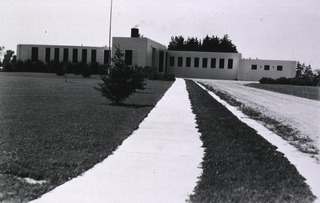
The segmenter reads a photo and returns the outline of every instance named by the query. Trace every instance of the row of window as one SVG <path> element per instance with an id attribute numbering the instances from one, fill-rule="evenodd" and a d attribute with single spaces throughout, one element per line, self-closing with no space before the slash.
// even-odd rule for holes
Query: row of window
<path id="1" fill-rule="evenodd" d="M 252 71 L 253 70 L 257 70 L 258 66 L 259 65 L 253 64 L 251 66 Z M 283 66 L 279 65 L 277 67 L 277 71 L 282 71 L 283 70 Z M 270 65 L 264 65 L 264 70 L 270 70 Z M 259 67 L 262 68 L 262 66 Z M 274 66 L 273 67 L 274 69 Z"/>
<path id="2" fill-rule="evenodd" d="M 198 68 L 199 68 L 200 60 L 200 58 L 198 57 L 194 57 L 193 63 L 193 67 Z M 211 58 L 210 61 L 210 68 L 215 68 L 217 67 L 217 59 L 215 58 Z M 219 62 L 218 66 L 220 69 L 224 69 L 225 67 L 225 60 L 224 58 L 220 58 L 218 61 Z M 208 63 L 208 58 L 202 58 L 202 68 L 208 68 L 209 64 Z M 229 69 L 233 69 L 233 59 L 228 59 L 227 62 L 227 68 Z M 171 56 L 169 60 L 169 64 L 171 67 L 175 66 L 175 57 Z M 178 62 L 177 66 L 182 68 L 184 59 L 183 57 L 178 57 Z M 186 57 L 185 60 L 186 61 L 185 66 L 187 67 L 191 67 L 191 57 Z"/>
<path id="3" fill-rule="evenodd" d="M 71 61 L 73 63 L 77 63 L 80 61 L 78 58 L 78 53 L 79 49 L 75 49 L 77 48 L 72 49 L 72 58 L 69 57 L 69 49 L 67 48 L 63 48 L 63 57 L 62 61 L 65 62 Z M 37 47 L 32 47 L 31 54 L 31 60 L 34 61 L 38 61 L 39 59 L 39 48 Z M 88 50 L 86 49 L 82 49 L 81 51 L 81 62 L 86 63 L 87 63 Z M 55 62 L 56 61 L 60 61 L 60 48 L 54 48 L 53 57 Z M 51 48 L 45 48 L 45 62 L 49 62 L 51 59 Z M 97 62 L 97 50 L 92 48 L 91 53 L 91 63 Z M 108 64 L 109 56 L 109 52 L 108 50 L 104 50 L 104 64 Z"/>

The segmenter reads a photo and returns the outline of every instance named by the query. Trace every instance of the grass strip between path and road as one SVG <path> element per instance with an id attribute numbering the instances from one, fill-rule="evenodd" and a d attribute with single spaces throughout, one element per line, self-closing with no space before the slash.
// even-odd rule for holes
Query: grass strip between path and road
<path id="1" fill-rule="evenodd" d="M 205 153 L 201 167 L 203 172 L 194 191 L 194 194 L 190 196 L 190 202 L 312 202 L 315 198 L 310 190 L 309 186 L 304 182 L 305 179 L 300 175 L 295 167 L 285 158 L 283 154 L 277 151 L 275 147 L 259 135 L 256 131 L 240 121 L 229 111 L 221 104 L 215 100 L 205 91 L 192 81 L 186 80 L 187 88 L 191 102 L 193 111 L 195 114 Z"/>
<path id="2" fill-rule="evenodd" d="M 61 184 L 81 174 L 106 158 L 135 130 L 172 84 L 172 82 L 156 81 L 148 81 L 145 90 L 139 90 L 134 94 L 121 106 L 110 105 L 109 101 L 99 95 L 101 94 L 92 88 L 102 81 L 98 78 L 83 78 L 79 76 L 68 75 L 68 82 L 64 83 L 64 78 L 49 74 L 23 73 L 0 73 L 0 179 L 0 202 L 24 202 L 35 198 Z"/>
<path id="3" fill-rule="evenodd" d="M 294 129 L 290 126 L 279 121 L 272 117 L 263 114 L 259 111 L 240 102 L 235 98 L 231 95 L 225 92 L 214 89 L 212 86 L 199 82 L 208 90 L 211 91 L 229 104 L 236 107 L 249 117 L 260 122 L 267 128 L 271 131 L 275 133 L 292 145 L 297 148 L 300 152 L 306 153 L 313 157 L 319 153 L 319 151 L 314 145 L 313 140 L 305 136 L 301 136 L 300 132 L 298 130 Z"/>

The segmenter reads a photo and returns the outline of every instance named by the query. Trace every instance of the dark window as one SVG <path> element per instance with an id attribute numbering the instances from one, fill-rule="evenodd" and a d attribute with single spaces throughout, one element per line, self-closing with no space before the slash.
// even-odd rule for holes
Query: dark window
<path id="1" fill-rule="evenodd" d="M 178 67 L 182 67 L 183 63 L 183 57 L 178 57 Z"/>
<path id="2" fill-rule="evenodd" d="M 152 67 L 155 67 L 156 65 L 156 48 L 153 48 L 152 46 Z M 129 64 L 132 65 L 132 64 L 133 63 Z"/>
<path id="3" fill-rule="evenodd" d="M 164 53 L 165 52 L 161 51 L 159 53 L 159 72 L 163 72 L 164 64 Z"/>
<path id="4" fill-rule="evenodd" d="M 91 63 L 95 63 L 97 60 L 96 61 L 97 55 L 97 51 L 95 50 L 91 50 Z"/>
<path id="5" fill-rule="evenodd" d="M 38 61 L 38 47 L 32 47 L 31 58 L 32 61 Z"/>
<path id="6" fill-rule="evenodd" d="M 171 56 L 170 59 L 169 64 L 170 66 L 174 66 L 174 61 L 175 61 L 173 56 Z"/>
<path id="7" fill-rule="evenodd" d="M 87 49 L 82 49 L 82 63 L 87 63 Z"/>
<path id="8" fill-rule="evenodd" d="M 125 50 L 125 65 L 132 65 L 132 55 L 133 51 L 131 50 Z"/>
<path id="9" fill-rule="evenodd" d="M 78 61 L 78 49 L 73 49 L 73 57 L 72 61 L 73 63 L 77 63 Z"/>
<path id="10" fill-rule="evenodd" d="M 67 48 L 64 48 L 63 53 L 63 62 L 67 62 L 69 59 L 69 53 Z"/>
<path id="11" fill-rule="evenodd" d="M 199 58 L 197 57 L 195 58 L 194 59 L 194 67 L 197 68 L 199 67 Z"/>
<path id="12" fill-rule="evenodd" d="M 186 60 L 186 67 L 191 67 L 191 57 L 187 57 Z"/>
<path id="13" fill-rule="evenodd" d="M 277 66 L 277 71 L 282 71 L 283 70 L 283 66 Z"/>
<path id="14" fill-rule="evenodd" d="M 59 48 L 55 48 L 54 51 L 54 61 L 59 62 L 59 56 L 60 52 Z"/>
<path id="15" fill-rule="evenodd" d="M 252 70 L 257 70 L 257 65 L 253 64 L 251 67 Z"/>
<path id="16" fill-rule="evenodd" d="M 50 61 L 51 49 L 50 48 L 46 48 L 45 57 L 45 62 L 49 62 Z"/>
<path id="17" fill-rule="evenodd" d="M 109 50 L 104 50 L 104 64 L 109 64 Z"/>
<path id="18" fill-rule="evenodd" d="M 228 59 L 228 69 L 232 69 L 233 67 L 233 59 Z"/>
<path id="19" fill-rule="evenodd" d="M 211 68 L 216 68 L 216 58 L 211 58 Z"/>
<path id="20" fill-rule="evenodd" d="M 220 69 L 224 69 L 224 59 L 220 59 L 219 62 L 219 67 Z"/>
<path id="21" fill-rule="evenodd" d="M 207 68 L 208 59 L 207 58 L 203 58 L 202 61 L 202 66 L 203 68 Z"/>
<path id="22" fill-rule="evenodd" d="M 264 68 L 264 70 L 270 70 L 270 66 L 269 65 L 265 65 Z"/>

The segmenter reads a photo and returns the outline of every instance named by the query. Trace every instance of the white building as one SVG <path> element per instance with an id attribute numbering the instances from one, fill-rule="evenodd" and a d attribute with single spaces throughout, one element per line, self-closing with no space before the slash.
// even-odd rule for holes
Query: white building
<path id="1" fill-rule="evenodd" d="M 294 61 L 275 60 L 243 59 L 241 53 L 230 53 L 208 52 L 184 51 L 176 51 L 166 50 L 165 46 L 158 43 L 147 38 L 140 38 L 138 29 L 133 28 L 131 32 L 131 37 L 113 37 L 113 55 L 116 47 L 117 47 L 125 53 L 125 60 L 128 65 L 135 65 L 144 67 L 149 66 L 156 68 L 160 72 L 173 73 L 176 77 L 189 78 L 220 79 L 233 80 L 240 80 L 257 81 L 263 77 L 275 78 L 284 77 L 290 78 L 295 76 L 296 62 Z"/>
<path id="2" fill-rule="evenodd" d="M 47 62 L 51 61 L 64 62 L 79 63 L 77 62 L 90 63 L 97 62 L 100 64 L 107 64 L 109 57 L 109 52 L 108 47 L 100 47 L 78 46 L 51 45 L 20 44 L 17 47 L 17 60 L 27 61 L 26 60 Z"/>
<path id="3" fill-rule="evenodd" d="M 240 64 L 240 68 L 238 74 L 238 80 L 251 81 L 257 81 L 261 79 L 263 77 L 273 78 L 275 79 L 281 77 L 286 77 L 288 78 L 295 77 L 295 75 L 297 63 L 296 61 L 274 60 L 270 60 L 250 59 L 241 59 Z"/>
<path id="4" fill-rule="evenodd" d="M 167 50 L 166 46 L 152 40 L 140 36 L 137 28 L 131 29 L 131 37 L 113 37 L 112 52 L 112 57 L 118 47 L 124 54 L 125 63 L 128 65 L 135 65 L 143 67 L 149 66 L 155 68 L 158 72 L 165 73 L 173 73 L 176 77 L 189 78 L 219 79 L 232 80 L 236 80 L 257 81 L 263 77 L 275 78 L 284 77 L 290 78 L 295 76 L 296 65 L 296 61 L 248 59 L 242 59 L 241 53 L 198 52 L 194 51 L 175 51 Z M 108 64 L 109 54 L 107 47 L 62 46 L 50 45 L 18 45 L 17 52 L 17 60 L 24 60 L 31 59 L 33 62 L 39 60 L 45 62 L 54 60 L 59 62 L 68 61 L 73 63 L 80 62 L 88 63 L 95 62 L 102 64 Z"/>
<path id="5" fill-rule="evenodd" d="M 173 73 L 176 77 L 192 78 L 215 79 L 236 80 L 238 76 L 239 67 L 241 58 L 241 53 L 229 53 L 207 52 L 183 51 L 167 51 L 168 55 L 168 64 L 167 62 L 168 69 L 168 73 Z"/>

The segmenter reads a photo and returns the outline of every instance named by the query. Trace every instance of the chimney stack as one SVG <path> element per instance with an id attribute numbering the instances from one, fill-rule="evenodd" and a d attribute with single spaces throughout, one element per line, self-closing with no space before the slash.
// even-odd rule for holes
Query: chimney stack
<path id="1" fill-rule="evenodd" d="M 140 37 L 139 30 L 138 28 L 132 28 L 131 31 L 131 37 L 134 38 L 139 38 Z"/>

